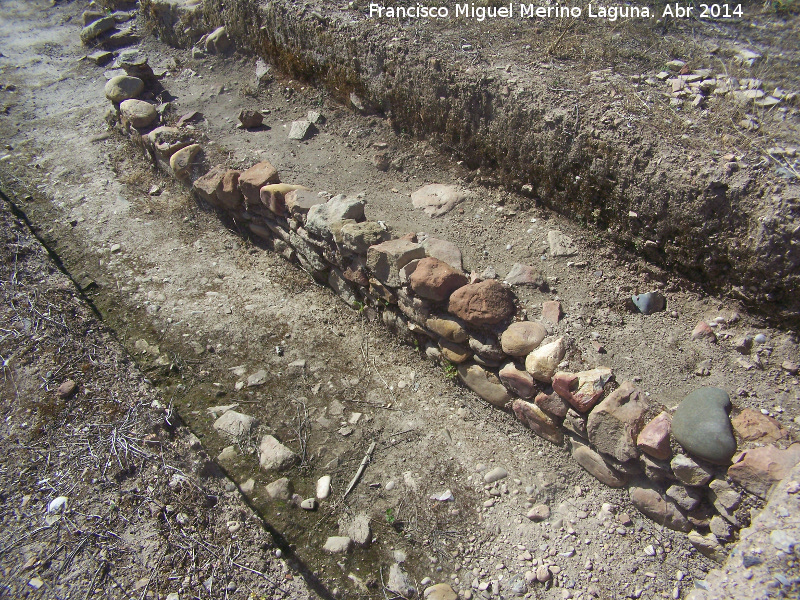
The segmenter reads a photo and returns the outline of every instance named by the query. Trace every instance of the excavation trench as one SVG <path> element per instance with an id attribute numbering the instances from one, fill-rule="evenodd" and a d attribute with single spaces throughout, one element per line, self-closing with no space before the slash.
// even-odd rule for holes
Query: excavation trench
<path id="1" fill-rule="evenodd" d="M 702 285 L 709 292 L 733 296 L 777 323 L 797 324 L 800 256 L 797 215 L 799 193 L 795 168 L 758 150 L 758 145 L 796 138 L 796 117 L 769 125 L 771 114 L 763 114 L 765 136 L 757 143 L 733 124 L 747 111 L 728 100 L 708 99 L 714 106 L 703 116 L 671 105 L 659 85 L 630 83 L 651 80 L 678 51 L 684 61 L 708 66 L 742 78 L 759 76 L 767 67 L 737 68 L 735 52 L 744 42 L 741 22 L 720 22 L 702 29 L 701 38 L 718 40 L 723 48 L 711 56 L 692 30 L 679 21 L 658 26 L 647 20 L 616 22 L 507 19 L 481 23 L 470 19 L 421 20 L 408 22 L 370 18 L 365 7 L 333 8 L 327 3 L 261 2 L 257 0 L 209 1 L 185 9 L 180 1 L 144 0 L 141 11 L 154 33 L 171 44 L 189 48 L 213 28 L 224 25 L 236 48 L 268 60 L 286 75 L 322 86 L 343 103 L 386 116 L 395 130 L 427 141 L 468 168 L 467 180 L 523 194 L 523 204 L 547 206 L 588 228 L 636 254 Z M 771 54 L 768 75 L 785 88 L 798 87 L 789 59 L 797 51 L 789 24 L 779 19 L 764 26 L 772 33 L 756 40 L 761 51 Z M 742 144 L 753 151 L 730 172 L 721 156 Z"/>

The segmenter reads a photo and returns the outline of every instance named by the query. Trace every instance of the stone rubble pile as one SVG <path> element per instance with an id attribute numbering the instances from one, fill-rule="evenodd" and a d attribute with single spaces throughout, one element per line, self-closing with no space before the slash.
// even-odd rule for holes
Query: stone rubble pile
<path id="1" fill-rule="evenodd" d="M 574 461 L 600 481 L 611 487 L 629 486 L 630 500 L 642 513 L 662 525 L 685 533 L 701 553 L 718 560 L 726 555 L 722 546 L 743 523 L 743 491 L 761 498 L 800 460 L 800 444 L 789 445 L 788 433 L 771 418 L 754 411 L 736 411 L 724 389 L 702 388 L 692 392 L 672 413 L 631 382 L 617 382 L 611 369 L 601 366 L 573 372 L 566 370 L 573 345 L 569 338 L 551 335 L 563 312 L 559 302 L 544 302 L 541 321 L 530 320 L 508 280 L 547 289 L 547 281 L 533 265 L 515 265 L 506 281 L 463 271 L 461 252 L 454 244 L 423 233 L 394 234 L 383 222 L 366 220 L 365 198 L 315 193 L 305 187 L 283 183 L 276 167 L 266 160 L 241 171 L 221 165 L 206 166 L 196 130 L 163 125 L 155 106 L 138 99 L 149 83 L 128 73 L 109 80 L 105 93 L 114 106 L 116 126 L 144 148 L 154 163 L 189 186 L 198 198 L 246 227 L 251 235 L 325 284 L 354 309 L 369 311 L 406 341 L 417 344 L 425 356 L 441 363 L 487 403 L 512 413 L 539 437 L 559 447 L 566 441 Z M 281 471 L 293 465 L 298 457 L 272 436 L 265 436 L 260 445 L 260 465 L 267 471 Z M 214 427 L 235 437 L 250 431 L 253 421 L 245 415 L 227 411 Z M 631 297 L 631 308 L 647 315 L 665 309 L 666 300 L 658 291 Z M 437 187 L 415 205 L 425 209 L 459 201 L 460 192 Z M 551 246 L 568 257 L 579 252 L 570 238 L 553 231 Z M 316 499 L 298 500 L 298 504 L 312 511 L 330 492 L 330 478 L 320 480 Z M 270 486 L 269 494 L 290 500 L 293 496 L 289 480 L 279 479 Z M 351 550 L 352 537 L 329 538 L 324 550 L 333 553 Z M 148 71 L 142 56 L 126 55 L 119 63 L 127 70 Z M 700 324 L 691 337 L 713 343 L 716 339 L 710 325 Z M 219 48 L 227 38 L 219 30 L 209 36 Z M 530 519 L 546 518 L 541 508 L 531 512 Z"/>

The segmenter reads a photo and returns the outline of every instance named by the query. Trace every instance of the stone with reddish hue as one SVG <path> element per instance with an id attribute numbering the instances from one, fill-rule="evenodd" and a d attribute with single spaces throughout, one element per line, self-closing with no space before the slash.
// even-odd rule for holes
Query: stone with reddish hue
<path id="1" fill-rule="evenodd" d="M 734 464 L 728 469 L 728 477 L 735 483 L 743 487 L 748 491 L 762 498 L 766 499 L 772 486 L 781 481 L 800 460 L 800 443 L 796 443 L 784 450 L 771 445 L 744 451 L 737 455 L 733 460 Z"/>
<path id="2" fill-rule="evenodd" d="M 295 190 L 286 194 L 284 198 L 287 211 L 293 216 L 301 217 L 306 215 L 312 207 L 320 204 L 324 204 L 326 200 L 314 192 L 307 190 Z"/>
<path id="3" fill-rule="evenodd" d="M 729 415 L 732 406 L 728 394 L 720 388 L 707 387 L 696 390 L 687 396 L 678 406 L 672 418 L 672 434 L 675 440 L 691 454 L 715 464 L 727 464 L 736 450 L 736 442 L 731 426 Z"/>
<path id="4" fill-rule="evenodd" d="M 399 270 L 412 260 L 425 258 L 425 250 L 420 244 L 402 238 L 391 240 L 370 247 L 367 252 L 367 265 L 377 279 L 392 287 L 400 287 Z"/>
<path id="5" fill-rule="evenodd" d="M 239 188 L 245 199 L 249 202 L 257 203 L 260 202 L 260 191 L 262 187 L 266 185 L 280 182 L 278 171 L 269 161 L 261 161 L 241 173 L 239 177 Z"/>
<path id="6" fill-rule="evenodd" d="M 514 314 L 515 310 L 512 293 L 496 280 L 491 280 L 466 285 L 456 290 L 450 297 L 448 308 L 448 312 L 468 323 L 476 326 L 496 324 L 506 320 Z"/>
<path id="7" fill-rule="evenodd" d="M 744 408 L 740 414 L 731 421 L 733 427 L 736 433 L 745 441 L 759 442 L 765 444 L 773 443 L 788 436 L 788 431 L 780 425 L 778 421 L 771 417 L 749 408 Z"/>
<path id="8" fill-rule="evenodd" d="M 558 324 L 562 316 L 562 307 L 560 302 L 556 301 L 545 301 L 542 305 L 542 319 L 546 320 L 553 324 Z"/>
<path id="9" fill-rule="evenodd" d="M 259 127 L 263 124 L 263 114 L 257 111 L 249 109 L 243 109 L 239 114 L 238 118 L 243 128 L 247 129 Z"/>
<path id="10" fill-rule="evenodd" d="M 563 338 L 559 338 L 538 348 L 532 352 L 526 357 L 525 366 L 527 371 L 538 381 L 550 384 L 559 364 L 563 359 L 566 353 L 566 347 Z"/>
<path id="11" fill-rule="evenodd" d="M 369 286 L 369 278 L 367 274 L 365 258 L 360 257 L 356 257 L 343 268 L 342 273 L 345 279 L 363 287 Z"/>
<path id="12" fill-rule="evenodd" d="M 512 405 L 512 409 L 517 418 L 521 421 L 535 433 L 544 439 L 558 445 L 563 444 L 563 434 L 557 422 L 534 404 L 520 399 L 515 399 Z"/>
<path id="13" fill-rule="evenodd" d="M 619 473 L 609 466 L 602 456 L 589 447 L 573 443 L 574 448 L 572 454 L 573 459 L 588 472 L 597 479 L 610 487 L 617 488 L 624 486 L 626 482 L 625 476 Z"/>
<path id="14" fill-rule="evenodd" d="M 558 394 L 572 405 L 578 412 L 587 413 L 600 399 L 604 392 L 604 387 L 613 377 L 612 369 L 605 367 L 600 367 L 591 370 L 574 373 L 559 372 L 555 374 L 552 380 L 553 388 Z"/>
<path id="15" fill-rule="evenodd" d="M 632 460 L 638 457 L 636 442 L 637 436 L 644 426 L 644 417 L 649 407 L 649 402 L 645 395 L 630 382 L 626 381 L 616 390 L 596 406 L 589 415 L 587 422 L 587 432 L 591 443 L 597 450 L 613 457 L 621 462 Z"/>
<path id="16" fill-rule="evenodd" d="M 70 379 L 63 382 L 57 389 L 56 394 L 59 398 L 63 399 L 67 399 L 73 396 L 78 390 L 78 386 L 76 382 Z"/>
<path id="17" fill-rule="evenodd" d="M 461 323 L 457 320 L 451 317 L 443 316 L 437 316 L 429 319 L 425 322 L 425 327 L 439 336 L 449 341 L 459 344 L 469 341 L 469 336 Z"/>
<path id="18" fill-rule="evenodd" d="M 513 362 L 508 362 L 499 372 L 499 378 L 511 391 L 521 398 L 527 399 L 531 398 L 536 390 L 534 381 L 531 375 L 526 371 L 518 369 Z"/>
<path id="19" fill-rule="evenodd" d="M 671 454 L 670 442 L 671 420 L 669 413 L 663 411 L 646 425 L 639 434 L 637 440 L 637 445 L 641 451 L 656 459 L 663 460 L 668 459 Z"/>
<path id="20" fill-rule="evenodd" d="M 214 206 L 219 206 L 220 204 L 217 194 L 222 186 L 222 180 L 226 170 L 222 165 L 217 165 L 204 175 L 193 182 L 192 189 L 199 198 Z"/>
<path id="21" fill-rule="evenodd" d="M 222 207 L 231 210 L 237 210 L 242 207 L 243 198 L 238 186 L 240 172 L 236 170 L 227 170 L 222 178 L 221 186 L 217 191 L 217 197 Z"/>
<path id="22" fill-rule="evenodd" d="M 716 335 L 711 327 L 704 321 L 699 321 L 693 331 L 691 337 L 694 340 L 706 340 L 715 343 L 717 339 Z"/>
<path id="23" fill-rule="evenodd" d="M 570 409 L 568 403 L 550 388 L 549 389 L 536 395 L 534 403 L 547 413 L 559 418 L 564 418 Z"/>
<path id="24" fill-rule="evenodd" d="M 693 486 L 702 486 L 709 482 L 713 476 L 713 470 L 687 456 L 679 454 L 674 457 L 670 463 L 670 467 L 677 478 L 686 485 Z"/>
<path id="25" fill-rule="evenodd" d="M 439 341 L 439 347 L 443 357 L 451 362 L 455 364 L 460 364 L 465 362 L 471 358 L 472 354 L 469 350 L 462 346 L 443 339 Z"/>
<path id="26" fill-rule="evenodd" d="M 658 524 L 674 530 L 685 532 L 689 531 L 691 527 L 690 523 L 673 502 L 664 498 L 658 491 L 652 488 L 642 487 L 632 487 L 630 490 L 630 497 L 635 507 L 646 516 Z"/>
<path id="27" fill-rule="evenodd" d="M 435 301 L 446 301 L 454 291 L 468 284 L 468 280 L 464 274 L 457 271 L 445 262 L 433 257 L 427 257 L 420 260 L 410 278 L 410 285 L 413 291 L 420 296 Z"/>
<path id="28" fill-rule="evenodd" d="M 535 267 L 528 265 L 523 265 L 519 263 L 515 263 L 504 279 L 508 284 L 513 286 L 528 285 L 542 289 L 546 289 L 547 285 L 546 280 L 540 270 Z"/>
<path id="29" fill-rule="evenodd" d="M 512 398 L 499 379 L 491 372 L 476 364 L 462 364 L 458 366 L 458 374 L 462 382 L 479 396 L 491 404 L 498 407 L 503 408 L 512 401 Z"/>
<path id="30" fill-rule="evenodd" d="M 510 356 L 519 357 L 526 356 L 539 347 L 544 338 L 547 336 L 547 331 L 540 323 L 528 321 L 514 322 L 505 330 L 501 336 L 501 346 L 504 352 Z"/>
<path id="31" fill-rule="evenodd" d="M 420 233 L 417 235 L 419 244 L 420 242 L 425 249 L 427 256 L 436 258 L 448 264 L 456 270 L 460 272 L 463 268 L 462 263 L 462 255 L 461 251 L 456 244 Z"/>

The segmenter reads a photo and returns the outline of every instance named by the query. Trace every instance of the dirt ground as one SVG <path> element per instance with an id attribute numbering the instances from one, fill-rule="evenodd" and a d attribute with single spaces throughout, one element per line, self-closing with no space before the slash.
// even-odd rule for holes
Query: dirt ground
<path id="1" fill-rule="evenodd" d="M 30 237 L 5 213 L 4 293 L 9 303 L 3 328 L 5 460 L 2 484 L 4 533 L 0 554 L 9 597 L 35 591 L 28 581 L 37 576 L 52 597 L 82 597 L 97 572 L 96 596 L 123 596 L 152 571 L 157 575 L 138 594 L 175 592 L 188 575 L 187 593 L 202 597 L 279 597 L 273 586 L 278 581 L 290 596 L 385 597 L 382 582 L 398 556 L 421 590 L 426 577 L 475 594 L 510 596 L 515 583 L 542 562 L 557 568 L 553 581 L 526 586 L 530 598 L 683 596 L 714 565 L 691 548 L 684 536 L 662 528 L 635 512 L 624 491 L 607 489 L 573 462 L 566 451 L 546 444 L 508 415 L 490 408 L 372 320 L 370 311 L 355 312 L 280 257 L 258 248 L 193 200 L 185 189 L 149 167 L 142 152 L 105 128 L 104 68 L 89 62 L 77 36 L 84 4 L 4 0 L 0 26 L 0 131 L 6 145 L 0 156 L 1 185 L 100 313 L 94 316 L 66 278 L 57 273 Z M 526 208 L 509 192 L 477 186 L 461 208 L 434 221 L 411 207 L 410 193 L 428 182 L 467 184 L 463 167 L 421 142 L 397 135 L 382 118 L 356 116 L 321 90 L 279 77 L 260 93 L 252 94 L 253 59 L 237 55 L 198 59 L 145 37 L 140 45 L 171 98 L 170 119 L 198 110 L 208 158 L 235 167 L 270 159 L 286 181 L 333 193 L 365 194 L 368 218 L 384 220 L 394 232 L 427 231 L 461 246 L 467 271 L 494 267 L 502 277 L 516 261 L 542 266 L 551 292 L 517 291 L 529 314 L 537 318 L 542 300 L 560 299 L 567 315 L 556 330 L 573 338 L 569 370 L 610 365 L 619 380 L 633 379 L 656 400 L 672 407 L 696 387 L 714 384 L 729 391 L 738 407 L 763 408 L 797 436 L 800 382 L 780 367 L 799 358 L 796 333 L 770 328 L 738 306 L 617 250 L 574 224 L 537 207 Z M 333 494 L 313 513 L 268 498 L 264 487 L 273 479 L 258 468 L 257 441 L 269 432 L 300 454 L 303 462 L 287 474 L 301 498 L 311 498 L 320 475 L 333 476 Z M 342 557 L 320 551 L 342 517 L 367 512 L 374 543 Z M 259 421 L 248 438 L 235 442 L 213 429 L 209 407 L 232 404 Z M 625 308 L 631 294 L 659 288 L 668 296 L 668 311 L 645 317 Z M 327 118 L 317 135 L 304 143 L 287 140 L 288 125 L 313 109 Z M 580 251 L 569 259 L 548 259 L 543 251 L 549 229 L 571 233 Z M 17 531 L 36 531 L 50 501 L 60 495 L 71 497 L 63 519 L 12 547 Z M 717 346 L 689 340 L 697 320 L 725 317 Z M 732 345 L 738 336 L 761 333 L 768 339 L 747 360 L 763 366 L 746 368 Z M 267 127 L 249 132 L 234 127 L 241 108 L 262 110 Z M 342 494 L 372 441 L 378 446 L 362 481 L 346 499 Z M 384 143 L 402 170 L 378 171 L 371 160 Z M 164 408 L 171 407 L 201 444 L 165 425 Z M 553 516 L 541 524 L 524 518 L 529 503 L 548 503 Z M 78 382 L 79 395 L 60 403 L 53 391 L 67 377 Z M 498 486 L 484 486 L 483 472 L 500 465 L 510 473 Z M 24 280 L 14 239 L 28 247 L 31 274 Z M 230 522 L 241 522 L 241 553 L 231 546 Z M 266 382 L 258 386 L 241 385 L 263 368 Z M 179 467 L 193 483 L 171 485 L 175 471 Z M 288 563 L 272 560 L 279 549 L 298 558 Z M 69 591 L 63 579 L 72 572 L 81 583 Z M 194 531 L 173 524 L 185 512 Z M 210 460 L 232 445 L 233 458 Z M 450 489 L 453 502 L 430 499 Z M 225 584 L 201 587 L 212 576 Z M 701 362 L 710 374 L 696 375 Z M 218 505 L 204 509 L 210 495 Z"/>

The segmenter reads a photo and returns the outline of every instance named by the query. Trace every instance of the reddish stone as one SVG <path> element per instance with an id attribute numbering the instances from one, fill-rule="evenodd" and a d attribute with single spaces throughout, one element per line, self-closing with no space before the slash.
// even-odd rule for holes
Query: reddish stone
<path id="1" fill-rule="evenodd" d="M 556 325 L 560 320 L 562 316 L 562 310 L 561 303 L 557 301 L 545 301 L 542 305 L 542 318 Z"/>
<path id="2" fill-rule="evenodd" d="M 496 324 L 509 318 L 514 314 L 515 308 L 512 294 L 499 282 L 495 280 L 490 280 L 463 286 L 456 290 L 450 297 L 448 312 L 472 325 L 487 325 Z"/>
<path id="3" fill-rule="evenodd" d="M 535 384 L 531 375 L 526 371 L 518 369 L 513 362 L 508 362 L 499 372 L 499 378 L 509 389 L 517 395 L 522 398 L 528 399 L 532 397 L 535 391 Z"/>
<path id="4" fill-rule="evenodd" d="M 467 277 L 448 264 L 436 258 L 427 257 L 420 260 L 410 277 L 410 284 L 413 291 L 421 297 L 436 301 L 443 301 L 449 298 L 454 291 L 468 283 Z"/>
<path id="5" fill-rule="evenodd" d="M 369 279 L 366 272 L 366 264 L 362 258 L 358 257 L 345 267 L 342 272 L 344 278 L 363 287 L 367 287 L 369 284 Z"/>
<path id="6" fill-rule="evenodd" d="M 739 436 L 745 441 L 757 441 L 763 443 L 771 443 L 788 436 L 787 430 L 781 426 L 777 420 L 749 408 L 745 408 L 740 414 L 731 421 L 734 429 Z"/>
<path id="7" fill-rule="evenodd" d="M 243 196 L 250 202 L 259 202 L 260 194 L 260 190 L 264 185 L 280 182 L 277 169 L 268 161 L 262 161 L 242 172 L 239 178 L 239 188 Z"/>
<path id="8" fill-rule="evenodd" d="M 287 212 L 284 196 L 281 192 L 276 191 L 272 191 L 266 186 L 260 190 L 260 201 L 273 213 L 278 216 L 286 216 Z"/>
<path id="9" fill-rule="evenodd" d="M 563 418 L 567 415 L 569 408 L 568 403 L 550 388 L 550 391 L 540 392 L 536 397 L 534 401 L 536 405 L 549 414 L 559 418 Z"/>
<path id="10" fill-rule="evenodd" d="M 560 445 L 563 443 L 563 433 L 556 422 L 536 405 L 517 398 L 512 404 L 512 408 L 517 418 L 530 428 L 532 431 L 541 437 L 555 444 Z"/>
<path id="11" fill-rule="evenodd" d="M 214 206 L 219 206 L 220 204 L 217 194 L 222 187 L 222 181 L 226 171 L 225 167 L 219 165 L 212 168 L 208 173 L 194 181 L 193 186 L 193 191 L 203 200 Z"/>
<path id="12" fill-rule="evenodd" d="M 704 339 L 713 343 L 717 341 L 716 335 L 711 327 L 704 321 L 699 321 L 693 331 L 691 337 L 694 340 L 700 340 Z"/>
<path id="13" fill-rule="evenodd" d="M 66 399 L 72 396 L 77 392 L 78 386 L 75 381 L 71 380 L 66 380 L 59 386 L 56 393 L 58 397 L 62 399 Z"/>
<path id="14" fill-rule="evenodd" d="M 669 458 L 671 454 L 670 444 L 671 422 L 671 416 L 666 412 L 662 412 L 647 424 L 642 430 L 637 439 L 637 446 L 645 453 L 654 458 L 661 460 L 665 460 Z"/>
<path id="15" fill-rule="evenodd" d="M 600 400 L 604 392 L 604 386 L 613 376 L 610 368 L 603 367 L 598 368 L 573 374 L 574 373 L 559 372 L 554 375 L 552 382 L 553 389 L 579 412 L 586 413 Z"/>
<path id="16" fill-rule="evenodd" d="M 228 170 L 222 178 L 222 185 L 217 191 L 217 197 L 224 208 L 231 210 L 238 210 L 242 204 L 242 195 L 239 189 L 239 184 L 240 172 L 235 170 Z"/>
<path id="17" fill-rule="evenodd" d="M 733 458 L 734 463 L 728 470 L 728 477 L 734 482 L 740 485 L 750 492 L 762 498 L 766 498 L 772 486 L 782 480 L 800 460 L 800 443 L 795 443 L 784 451 L 772 445 L 744 451 Z"/>

